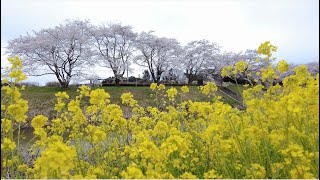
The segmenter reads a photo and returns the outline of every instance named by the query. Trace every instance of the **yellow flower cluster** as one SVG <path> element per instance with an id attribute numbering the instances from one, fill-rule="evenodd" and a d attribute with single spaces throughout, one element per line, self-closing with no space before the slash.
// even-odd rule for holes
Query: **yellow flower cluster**
<path id="1" fill-rule="evenodd" d="M 173 101 L 175 97 L 178 93 L 178 90 L 177 92 L 176 88 L 171 87 L 171 88 L 167 90 L 167 96 L 168 96 L 170 101 Z"/>
<path id="2" fill-rule="evenodd" d="M 75 164 L 74 163 L 74 159 L 76 156 L 76 151 L 74 147 L 67 146 L 67 145 L 60 141 L 58 141 L 51 144 L 49 144 L 47 148 L 42 152 L 40 157 L 38 157 L 34 163 L 34 167 L 32 170 L 34 171 L 33 178 L 69 178 L 70 176 L 70 170 L 74 169 Z"/>
<path id="3" fill-rule="evenodd" d="M 15 142 L 13 142 L 9 139 L 8 138 L 4 138 L 2 143 L 1 144 L 1 152 L 5 152 L 3 153 L 8 152 L 13 150 L 17 147 L 16 146 Z"/>
<path id="4" fill-rule="evenodd" d="M 246 68 L 246 66 L 247 66 L 245 61 L 240 61 L 236 63 L 235 66 L 236 70 L 240 72 L 244 72 Z"/>
<path id="5" fill-rule="evenodd" d="M 31 122 L 31 124 L 34 129 L 41 128 L 47 123 L 48 119 L 48 118 L 42 115 L 39 115 L 35 116 Z"/>
<path id="6" fill-rule="evenodd" d="M 110 102 L 110 95 L 107 93 L 102 89 L 97 89 L 90 92 L 90 103 L 95 105 L 99 105 L 101 106 L 105 104 Z"/>
<path id="7" fill-rule="evenodd" d="M 1 119 L 1 149 L 3 153 L 3 168 L 2 179 L 7 173 L 12 178 L 97 178 L 101 179 L 120 178 L 155 178 L 159 179 L 178 178 L 192 179 L 201 178 L 226 178 L 231 179 L 254 178 L 259 179 L 276 178 L 319 178 L 319 73 L 316 77 L 312 77 L 305 66 L 295 68 L 295 74 L 284 78 L 283 85 L 274 85 L 266 86 L 259 84 L 243 91 L 243 98 L 246 109 L 240 110 L 218 100 L 214 101 L 200 102 L 188 100 L 182 101 L 175 100 L 181 95 L 173 86 L 166 91 L 164 85 L 151 84 L 150 88 L 158 95 L 156 101 L 160 101 L 160 95 L 171 104 L 159 109 L 156 105 L 145 108 L 140 106 L 130 93 L 125 93 L 121 96 L 122 106 L 110 103 L 110 95 L 102 89 L 92 90 L 84 85 L 78 89 L 79 95 L 72 99 L 65 93 L 56 94 L 58 100 L 56 106 L 57 116 L 50 120 L 42 115 L 35 116 L 31 122 L 35 135 L 41 137 L 28 149 L 34 153 L 33 159 L 21 160 L 23 155 L 11 135 L 13 131 L 13 125 L 22 122 L 12 118 L 21 116 L 19 111 L 9 105 L 20 103 L 19 89 L 9 87 L 4 89 L 8 93 L 18 95 L 15 100 L 7 102 L 0 110 L 7 115 Z M 200 86 L 200 92 L 212 98 L 217 90 L 217 86 L 209 81 L 205 86 Z M 268 43 L 264 43 L 258 52 L 269 56 L 276 48 Z M 270 65 L 267 70 L 262 70 L 263 78 L 275 77 L 276 70 Z M 225 70 L 232 73 L 234 69 L 238 72 L 243 72 L 245 68 L 244 63 L 240 62 L 236 66 Z M 283 72 L 288 66 L 282 61 L 278 67 L 279 72 Z M 186 86 L 180 89 L 186 94 L 189 90 Z"/>
<path id="8" fill-rule="evenodd" d="M 261 74 L 262 82 L 266 82 L 265 81 L 270 79 L 274 80 L 272 79 L 277 79 L 278 77 L 274 68 L 270 65 L 266 68 L 268 69 L 261 69 Z"/>
<path id="9" fill-rule="evenodd" d="M 66 104 L 63 102 L 63 99 L 69 99 L 69 97 L 66 92 L 59 92 L 56 94 L 55 95 L 57 98 L 58 103 L 56 104 L 55 105 L 54 111 L 55 109 L 58 113 L 59 112 L 61 111 L 63 107 L 65 107 Z"/>
<path id="10" fill-rule="evenodd" d="M 11 130 L 12 126 L 12 121 L 4 118 L 2 119 L 1 120 L 1 131 L 4 131 L 4 133 L 7 133 Z"/>
<path id="11" fill-rule="evenodd" d="M 14 79 L 14 82 L 17 83 L 28 78 L 26 76 L 22 71 L 23 66 L 21 61 L 17 56 L 13 58 L 8 58 L 8 60 L 12 65 L 10 69 L 9 77 Z"/>
<path id="12" fill-rule="evenodd" d="M 221 74 L 222 77 L 226 77 L 228 76 L 230 77 L 235 76 L 239 73 L 246 74 L 248 76 L 250 76 L 250 73 L 247 72 L 248 67 L 249 68 L 253 66 L 242 60 L 240 61 L 239 61 L 234 65 L 236 66 L 226 66 L 222 69 Z"/>
<path id="13" fill-rule="evenodd" d="M 131 92 L 126 93 L 122 94 L 120 98 L 121 98 L 122 102 L 122 104 L 128 105 L 128 106 L 132 107 L 136 106 L 138 102 L 137 101 L 133 99 L 133 94 L 132 96 Z"/>
<path id="14" fill-rule="evenodd" d="M 202 86 L 200 86 L 200 91 L 205 95 L 210 95 L 208 94 L 212 95 L 214 94 L 214 91 L 215 93 L 218 89 L 215 83 L 211 82 L 208 82 L 206 85 Z"/>
<path id="15" fill-rule="evenodd" d="M 165 86 L 163 84 L 157 85 L 157 83 L 151 83 L 150 87 L 152 91 L 159 90 L 164 90 L 165 88 Z"/>
<path id="16" fill-rule="evenodd" d="M 258 48 L 257 53 L 259 54 L 266 55 L 266 58 L 263 59 L 267 60 L 270 60 L 271 55 L 272 57 L 272 52 L 276 52 L 277 51 L 277 47 L 271 44 L 270 45 L 270 41 L 265 41 L 267 42 L 261 43 L 261 44 Z"/>
<path id="17" fill-rule="evenodd" d="M 233 68 L 232 66 L 226 66 L 222 69 L 221 76 L 223 77 L 230 76 L 232 74 Z"/>
<path id="18" fill-rule="evenodd" d="M 96 143 L 104 141 L 106 138 L 106 134 L 103 130 L 102 131 L 100 127 L 92 126 L 93 125 L 88 125 L 87 129 L 86 127 L 86 131 L 88 134 L 88 141 L 94 143 L 92 144 L 96 144 Z"/>
<path id="19" fill-rule="evenodd" d="M 183 86 L 182 85 L 181 90 L 183 93 L 188 93 L 189 92 L 189 88 L 187 86 Z"/>
<path id="20" fill-rule="evenodd" d="M 283 73 L 289 70 L 289 65 L 285 60 L 281 60 L 277 65 L 277 70 L 282 73 Z"/>
<path id="21" fill-rule="evenodd" d="M 259 179 L 263 179 L 267 176 L 264 175 L 266 175 L 266 171 L 264 167 L 259 164 L 253 163 L 250 168 L 246 170 L 246 173 L 248 178 Z"/>

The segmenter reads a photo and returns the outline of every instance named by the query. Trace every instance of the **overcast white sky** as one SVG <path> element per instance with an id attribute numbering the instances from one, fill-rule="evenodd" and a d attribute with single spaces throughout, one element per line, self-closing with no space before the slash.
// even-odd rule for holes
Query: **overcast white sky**
<path id="1" fill-rule="evenodd" d="M 44 28 L 52 27 L 64 22 L 65 19 L 88 19 L 94 24 L 110 22 L 119 22 L 133 26 L 136 32 L 154 30 L 156 35 L 175 38 L 183 45 L 190 41 L 194 40 L 207 39 L 218 44 L 223 47 L 223 50 L 234 51 L 244 51 L 247 49 L 255 49 L 263 42 L 267 40 L 278 46 L 278 52 L 276 55 L 278 59 L 285 59 L 290 62 L 295 64 L 315 61 L 319 61 L 319 0 L 211 0 L 122 0 L 1 0 L 1 67 L 6 65 L 4 51 L 7 41 L 30 32 Z M 55 77 L 31 77 L 28 81 L 40 81 L 42 85 L 47 81 L 55 80 Z M 140 69 L 130 74 L 136 75 L 141 74 Z M 102 71 L 98 71 L 98 74 L 105 78 Z"/>

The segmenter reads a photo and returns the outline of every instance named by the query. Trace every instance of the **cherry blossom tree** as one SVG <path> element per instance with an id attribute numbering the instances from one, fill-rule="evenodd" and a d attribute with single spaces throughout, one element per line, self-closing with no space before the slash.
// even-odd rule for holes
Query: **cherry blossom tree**
<path id="1" fill-rule="evenodd" d="M 137 35 L 132 30 L 132 26 L 124 26 L 120 24 L 109 24 L 108 26 L 104 25 L 97 27 L 92 28 L 91 33 L 92 38 L 95 49 L 95 53 L 97 57 L 97 62 L 100 66 L 104 67 L 111 68 L 114 75 L 116 84 L 118 85 L 125 72 L 128 71 L 131 62 L 131 58 L 134 50 L 134 45 Z"/>
<path id="2" fill-rule="evenodd" d="M 188 84 L 191 84 L 193 80 L 196 80 L 196 78 L 201 70 L 212 68 L 216 63 L 217 59 L 216 57 L 219 52 L 219 46 L 215 43 L 211 43 L 207 40 L 201 40 L 197 41 L 193 41 L 187 44 L 184 48 L 184 54 L 181 59 L 180 59 L 182 63 L 185 70 L 185 74 L 188 79 Z"/>
<path id="3" fill-rule="evenodd" d="M 316 76 L 319 72 L 319 61 L 312 61 L 314 62 L 310 62 L 304 65 L 306 65 L 308 69 L 308 71 L 309 71 L 311 75 Z"/>
<path id="4" fill-rule="evenodd" d="M 35 30 L 32 35 L 28 33 L 26 36 L 21 36 L 8 42 L 7 52 L 12 56 L 19 55 L 22 60 L 27 72 L 31 75 L 40 76 L 50 74 L 54 74 L 62 87 L 65 88 L 69 85 L 71 78 L 81 70 L 85 65 L 89 65 L 89 60 L 92 55 L 87 34 L 88 32 L 89 22 L 85 21 L 75 20 L 71 21 L 67 20 L 65 24 L 61 24 L 53 28 L 43 29 L 37 32 Z M 42 73 L 39 69 L 45 70 Z M 79 70 L 76 73 L 75 70 Z"/>
<path id="5" fill-rule="evenodd" d="M 139 65 L 148 67 L 150 74 L 154 83 L 160 83 L 163 72 L 175 67 L 177 65 L 177 61 L 181 52 L 181 47 L 179 42 L 175 39 L 162 37 L 162 39 L 152 34 L 152 32 L 143 32 L 139 34 L 136 45 L 137 50 L 138 48 L 139 54 L 135 58 L 135 62 Z"/>

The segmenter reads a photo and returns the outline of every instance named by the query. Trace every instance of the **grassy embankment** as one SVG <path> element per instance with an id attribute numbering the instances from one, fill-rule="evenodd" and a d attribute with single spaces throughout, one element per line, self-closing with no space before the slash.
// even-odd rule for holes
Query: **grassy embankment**
<path id="1" fill-rule="evenodd" d="M 35 115 L 42 114 L 48 116 L 50 120 L 55 114 L 54 109 L 54 105 L 56 102 L 55 92 L 64 91 L 72 98 L 78 95 L 77 91 L 77 87 L 71 87 L 66 89 L 62 89 L 59 87 L 28 87 L 22 93 L 23 98 L 29 102 L 29 108 L 28 117 L 32 119 Z M 130 92 L 132 93 L 134 97 L 138 102 L 140 106 L 145 107 L 150 106 L 154 106 L 154 98 L 149 96 L 153 93 L 148 86 L 118 86 L 120 87 L 112 86 L 106 86 L 104 87 L 94 87 L 91 89 L 101 88 L 110 94 L 111 98 L 110 99 L 111 103 L 117 104 L 121 106 L 121 101 L 120 97 L 123 93 Z M 181 99 L 185 100 L 188 99 L 195 101 L 207 101 L 208 99 L 200 93 L 197 86 L 190 86 L 190 92 L 182 96 Z M 216 94 L 222 96 L 222 100 L 226 103 L 230 104 L 234 107 L 239 105 L 239 103 L 233 99 L 218 91 Z M 179 92 L 181 87 L 176 87 Z M 230 86 L 230 89 L 235 89 L 234 87 Z M 168 85 L 166 89 L 170 88 Z"/>

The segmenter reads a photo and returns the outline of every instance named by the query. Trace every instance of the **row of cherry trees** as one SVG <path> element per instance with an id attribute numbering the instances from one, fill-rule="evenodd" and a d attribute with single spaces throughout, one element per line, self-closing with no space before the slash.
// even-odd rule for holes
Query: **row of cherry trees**
<path id="1" fill-rule="evenodd" d="M 245 60 L 251 63 L 255 61 L 258 56 L 255 50 L 248 50 L 244 53 L 224 52 L 220 52 L 220 48 L 218 44 L 205 40 L 192 41 L 183 47 L 176 39 L 156 36 L 152 31 L 137 33 L 133 31 L 131 26 L 116 24 L 100 25 L 96 26 L 87 21 L 76 20 L 72 20 L 53 28 L 43 29 L 39 31 L 16 38 L 8 42 L 7 52 L 10 56 L 19 55 L 23 61 L 26 71 L 37 75 L 54 74 L 62 87 L 68 87 L 70 81 L 75 75 L 80 76 L 83 69 L 97 65 L 111 69 L 114 75 L 117 85 L 125 73 L 133 63 L 147 67 L 153 81 L 159 83 L 164 74 L 169 70 L 176 69 L 182 71 L 184 76 L 188 79 L 188 83 L 192 83 L 197 77 L 201 73 L 209 72 L 215 74 L 220 74 L 221 68 L 227 65 L 231 65 L 240 60 Z M 249 68 L 253 71 L 263 64 L 258 62 L 255 66 Z M 39 73 L 37 69 L 47 67 L 47 71 L 43 73 Z"/>

